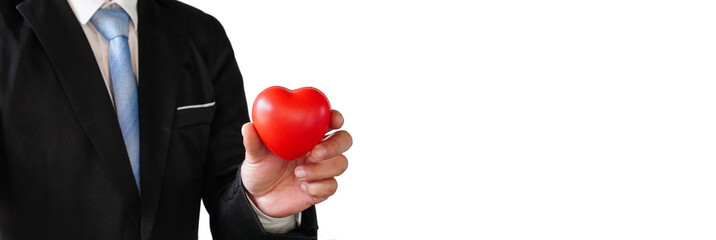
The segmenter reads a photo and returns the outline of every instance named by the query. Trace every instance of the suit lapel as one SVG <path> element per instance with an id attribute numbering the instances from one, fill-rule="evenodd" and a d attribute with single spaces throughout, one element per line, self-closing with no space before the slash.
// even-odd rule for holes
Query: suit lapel
<path id="1" fill-rule="evenodd" d="M 46 52 L 77 117 L 112 179 L 116 189 L 125 203 L 130 216 L 136 227 L 140 226 L 140 196 L 135 184 L 127 154 L 115 112 L 106 89 L 104 82 L 89 44 L 79 23 L 65 0 L 27 0 L 16 7 L 30 25 Z"/>
<path id="2" fill-rule="evenodd" d="M 142 239 L 147 239 L 151 236 L 161 192 L 176 102 L 177 79 L 181 79 L 182 60 L 186 52 L 182 50 L 184 45 L 185 33 L 181 28 L 187 20 L 150 0 L 138 0 L 139 23 L 138 28 L 139 65 L 140 171 L 142 186 L 141 200 L 135 184 L 116 115 L 92 51 L 76 18 L 65 0 L 26 0 L 17 7 L 33 29 L 45 50 L 81 124 L 97 151 L 125 203 L 130 214 L 137 226 L 141 225 Z"/>
<path id="3" fill-rule="evenodd" d="M 183 62 L 186 53 L 184 45 L 185 33 L 181 26 L 185 26 L 185 17 L 176 15 L 167 6 L 161 6 L 153 0 L 139 0 L 138 5 L 139 22 L 138 27 L 139 59 L 139 103 L 140 125 L 140 146 L 142 194 L 142 239 L 147 239 L 151 237 L 161 193 L 174 115 L 176 108 L 177 83 L 182 77 Z"/>

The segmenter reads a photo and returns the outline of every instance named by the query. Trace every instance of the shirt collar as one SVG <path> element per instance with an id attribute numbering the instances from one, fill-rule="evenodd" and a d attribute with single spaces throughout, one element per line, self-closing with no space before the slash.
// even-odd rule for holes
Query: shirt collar
<path id="1" fill-rule="evenodd" d="M 111 0 L 113 1 L 105 0 L 67 0 L 69 4 L 74 12 L 78 20 L 82 25 L 87 24 L 92 17 L 96 11 L 103 7 L 110 5 L 112 2 L 117 4 L 128 13 L 135 27 L 138 26 L 137 4 L 137 0 Z"/>

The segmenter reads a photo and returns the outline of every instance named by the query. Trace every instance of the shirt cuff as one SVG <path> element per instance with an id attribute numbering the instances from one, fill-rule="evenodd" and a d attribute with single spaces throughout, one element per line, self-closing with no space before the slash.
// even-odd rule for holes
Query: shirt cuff
<path id="1" fill-rule="evenodd" d="M 252 208 L 257 215 L 260 222 L 266 232 L 276 234 L 282 234 L 287 233 L 301 225 L 301 211 L 297 214 L 281 218 L 277 218 L 271 217 L 265 214 L 258 209 L 255 205 L 250 198 L 247 192 L 247 198 Z"/>

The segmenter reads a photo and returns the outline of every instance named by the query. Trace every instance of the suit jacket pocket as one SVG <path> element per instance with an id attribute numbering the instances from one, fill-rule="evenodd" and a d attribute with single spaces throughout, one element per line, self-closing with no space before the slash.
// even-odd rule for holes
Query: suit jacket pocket
<path id="1" fill-rule="evenodd" d="M 214 116 L 215 108 L 216 108 L 213 102 L 212 103 L 184 106 L 177 108 L 175 115 L 174 126 L 176 128 L 180 128 L 198 125 L 208 124 L 212 122 Z"/>

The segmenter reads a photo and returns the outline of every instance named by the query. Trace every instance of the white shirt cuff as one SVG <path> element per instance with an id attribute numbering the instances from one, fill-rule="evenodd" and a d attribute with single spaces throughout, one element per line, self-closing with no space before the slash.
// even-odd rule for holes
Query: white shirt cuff
<path id="1" fill-rule="evenodd" d="M 281 218 L 277 218 L 271 217 L 265 214 L 258 209 L 252 201 L 250 197 L 247 194 L 247 199 L 248 199 L 252 208 L 257 215 L 259 220 L 263 227 L 266 232 L 276 234 L 281 234 L 289 232 L 294 229 L 300 226 L 301 218 L 301 211 L 297 214 Z"/>

